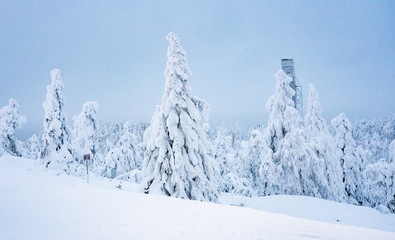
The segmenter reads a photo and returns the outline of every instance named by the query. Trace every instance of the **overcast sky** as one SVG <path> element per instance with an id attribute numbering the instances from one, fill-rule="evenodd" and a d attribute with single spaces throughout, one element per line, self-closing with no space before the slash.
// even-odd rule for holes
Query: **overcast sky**
<path id="1" fill-rule="evenodd" d="M 268 97 L 274 93 L 275 83 L 274 75 L 280 68 L 280 58 L 289 57 L 294 58 L 296 75 L 303 86 L 304 106 L 307 107 L 308 84 L 312 83 L 318 91 L 324 116 L 328 121 L 344 111 L 351 120 L 376 118 L 395 111 L 395 1 L 182 1 L 28 1 L 0 0 L 0 106 L 7 105 L 10 98 L 14 98 L 20 103 L 20 114 L 27 116 L 27 123 L 23 126 L 25 133 L 41 132 L 44 114 L 42 104 L 45 99 L 46 87 L 51 81 L 49 72 L 54 68 L 61 68 L 65 89 L 65 110 L 71 123 L 72 116 L 79 115 L 83 103 L 93 100 L 99 103 L 99 119 L 111 121 L 142 120 L 149 121 L 157 104 L 161 102 L 165 80 L 163 72 L 166 65 L 168 44 L 165 37 L 169 31 L 178 35 L 185 50 L 192 75 L 189 81 L 194 95 L 204 99 L 211 104 L 210 122 L 214 125 L 221 122 L 249 126 L 259 123 L 266 125 L 268 113 L 265 106 Z"/>

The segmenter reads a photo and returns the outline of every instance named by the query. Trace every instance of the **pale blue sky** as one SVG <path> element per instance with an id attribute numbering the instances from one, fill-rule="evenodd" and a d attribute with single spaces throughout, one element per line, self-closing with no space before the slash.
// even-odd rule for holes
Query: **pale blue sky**
<path id="1" fill-rule="evenodd" d="M 258 123 L 267 124 L 266 100 L 273 94 L 275 85 L 274 75 L 280 68 L 280 58 L 293 57 L 296 65 L 296 75 L 303 86 L 304 103 L 307 107 L 308 84 L 312 83 L 318 91 L 325 116 L 328 121 L 344 111 L 351 120 L 376 118 L 395 110 L 395 1 L 132 1 L 28 1 L 0 0 L 0 107 L 8 104 L 8 98 L 14 98 L 19 102 L 21 114 L 27 117 L 28 122 L 23 126 L 27 134 L 40 131 L 44 115 L 42 103 L 45 99 L 46 87 L 50 82 L 49 70 L 60 67 L 65 85 L 65 108 L 69 121 L 80 112 L 83 103 L 95 99 L 99 104 L 99 118 L 113 121 L 140 120 L 149 121 L 157 104 L 161 101 L 165 79 L 163 73 L 166 63 L 167 42 L 165 38 L 168 32 L 174 32 L 179 35 L 187 56 L 192 75 L 190 79 L 193 94 L 208 101 L 212 107 L 210 116 L 212 124 L 223 122 L 230 124 L 238 123 L 248 126 Z"/>

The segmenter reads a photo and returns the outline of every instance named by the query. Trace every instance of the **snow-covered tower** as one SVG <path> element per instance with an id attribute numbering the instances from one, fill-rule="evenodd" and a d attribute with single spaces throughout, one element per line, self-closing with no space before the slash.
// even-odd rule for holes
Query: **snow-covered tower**
<path id="1" fill-rule="evenodd" d="M 295 96 L 292 97 L 292 101 L 293 100 L 295 104 L 295 108 L 299 111 L 300 115 L 303 116 L 303 104 L 302 91 L 302 87 L 300 83 L 297 79 L 295 75 L 294 67 L 294 63 L 293 59 L 281 59 L 281 63 L 283 71 L 288 75 L 293 78 L 293 79 L 290 84 L 291 88 L 295 90 Z"/>

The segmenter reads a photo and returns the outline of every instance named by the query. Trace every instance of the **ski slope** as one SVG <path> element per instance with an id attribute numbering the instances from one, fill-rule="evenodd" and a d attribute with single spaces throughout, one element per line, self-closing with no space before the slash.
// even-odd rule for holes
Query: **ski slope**
<path id="1" fill-rule="evenodd" d="M 395 239 L 395 216 L 390 214 L 385 215 L 369 208 L 359 207 L 312 198 L 292 196 L 278 196 L 258 198 L 246 198 L 224 195 L 220 197 L 221 204 L 185 200 L 156 195 L 149 195 L 138 193 L 138 185 L 91 176 L 89 185 L 85 183 L 85 179 L 69 176 L 46 170 L 32 160 L 3 155 L 0 159 L 0 239 L 174 239 Z M 246 207 L 231 206 L 225 204 L 242 205 Z"/>

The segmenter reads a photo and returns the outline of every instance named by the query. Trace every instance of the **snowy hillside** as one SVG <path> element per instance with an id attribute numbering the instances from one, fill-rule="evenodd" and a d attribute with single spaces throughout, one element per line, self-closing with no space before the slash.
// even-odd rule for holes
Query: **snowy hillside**
<path id="1" fill-rule="evenodd" d="M 313 198 L 296 196 L 279 196 L 255 198 L 236 197 L 229 195 L 220 195 L 219 200 L 224 205 L 211 203 L 179 199 L 151 194 L 150 195 L 139 193 L 137 185 L 99 177 L 91 176 L 91 182 L 88 186 L 83 178 L 57 174 L 54 170 L 45 170 L 43 165 L 36 165 L 34 160 L 14 157 L 5 154 L 0 159 L 0 239 L 174 239 L 353 239 L 395 239 L 395 214 L 382 214 L 373 209 L 332 202 Z M 243 205 L 247 207 L 237 207 L 224 204 Z"/>

